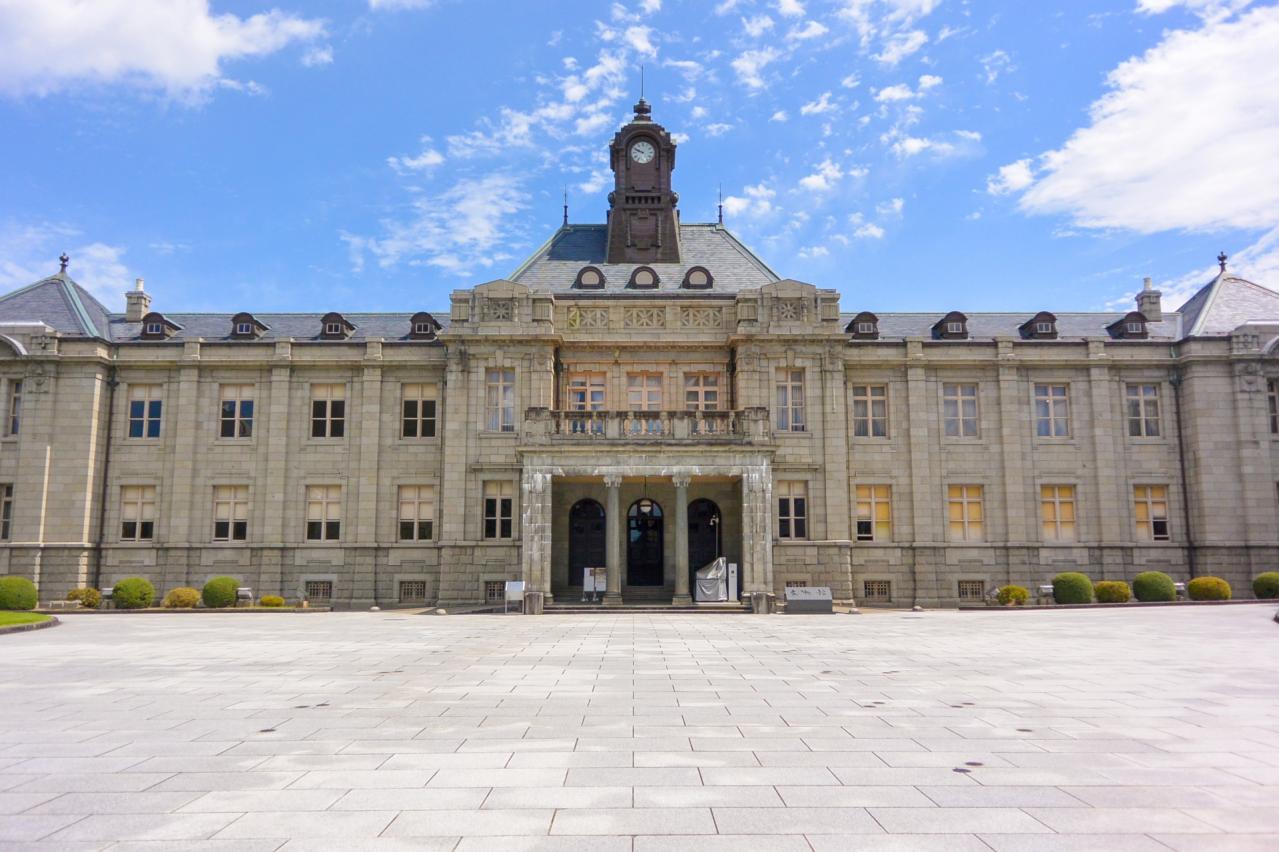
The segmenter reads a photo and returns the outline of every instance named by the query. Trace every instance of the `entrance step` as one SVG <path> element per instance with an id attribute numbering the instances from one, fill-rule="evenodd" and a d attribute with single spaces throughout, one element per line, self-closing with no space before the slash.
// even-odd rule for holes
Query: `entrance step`
<path id="1" fill-rule="evenodd" d="M 737 602 L 700 604 L 676 606 L 669 604 L 627 601 L 620 606 L 612 606 L 606 607 L 601 604 L 581 603 L 553 603 L 544 608 L 545 614 L 580 614 L 591 613 L 614 614 L 659 613 L 700 613 L 737 614 L 750 612 L 750 605 Z"/>

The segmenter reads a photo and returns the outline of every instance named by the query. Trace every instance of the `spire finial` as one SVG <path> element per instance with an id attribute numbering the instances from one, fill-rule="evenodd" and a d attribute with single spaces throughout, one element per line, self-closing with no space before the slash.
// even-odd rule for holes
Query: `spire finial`
<path id="1" fill-rule="evenodd" d="M 569 223 L 568 212 L 568 203 L 567 186 L 565 185 L 563 189 L 563 226 L 567 227 Z"/>
<path id="2" fill-rule="evenodd" d="M 641 91 L 639 100 L 634 107 L 634 121 L 650 121 L 651 108 L 644 96 L 644 66 L 641 64 Z"/>
<path id="3" fill-rule="evenodd" d="M 66 252 L 64 252 L 59 256 L 60 268 L 60 274 L 66 274 L 70 259 Z"/>
<path id="4" fill-rule="evenodd" d="M 641 90 L 640 97 L 641 101 L 644 100 L 644 96 L 645 66 L 641 63 Z"/>
<path id="5" fill-rule="evenodd" d="M 721 227 L 724 223 L 723 212 L 723 206 L 722 183 L 718 187 L 718 222 Z"/>
<path id="6" fill-rule="evenodd" d="M 1218 254 L 1217 260 L 1220 266 L 1221 272 L 1225 272 L 1227 267 L 1228 255 L 1224 251 Z"/>

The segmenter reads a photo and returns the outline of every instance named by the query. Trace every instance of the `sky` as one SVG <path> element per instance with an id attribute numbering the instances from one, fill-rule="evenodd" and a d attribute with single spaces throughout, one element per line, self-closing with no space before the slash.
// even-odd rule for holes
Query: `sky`
<path id="1" fill-rule="evenodd" d="M 602 223 L 611 184 L 606 147 L 639 95 L 641 65 L 653 115 L 679 143 L 674 181 L 684 222 L 714 222 L 722 189 L 725 224 L 781 275 L 840 291 L 844 311 L 1126 310 L 1147 275 L 1175 307 L 1216 272 L 1216 253 L 1228 252 L 1232 271 L 1279 290 L 1279 4 L 1236 0 L 1073 0 L 1069 2 L 946 0 L 217 0 L 0 0 L 0 291 L 55 273 L 60 252 L 69 252 L 72 276 L 117 312 L 134 277 L 144 277 L 157 311 L 402 311 L 447 309 L 449 292 L 508 275 L 559 227 L 565 190 L 572 222 Z"/>

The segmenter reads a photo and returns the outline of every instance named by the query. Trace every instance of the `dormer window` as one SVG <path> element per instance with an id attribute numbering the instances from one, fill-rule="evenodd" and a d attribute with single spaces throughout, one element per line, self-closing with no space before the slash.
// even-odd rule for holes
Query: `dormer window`
<path id="1" fill-rule="evenodd" d="M 432 328 L 429 322 L 419 322 L 414 324 L 414 333 L 420 335 L 427 335 L 432 332 Z"/>
<path id="2" fill-rule="evenodd" d="M 260 336 L 261 332 L 267 330 L 267 326 L 257 320 L 252 314 L 245 312 L 239 312 L 232 317 L 232 330 L 231 337 L 235 339 L 254 339 Z"/>
<path id="3" fill-rule="evenodd" d="M 1128 335 L 1139 335 L 1143 333 L 1145 329 L 1144 324 L 1140 322 L 1128 322 L 1126 325 L 1126 331 Z"/>
<path id="4" fill-rule="evenodd" d="M 322 317 L 320 339 L 347 339 L 355 327 L 340 314 L 335 312 L 330 312 Z"/>
<path id="5" fill-rule="evenodd" d="M 951 339 L 958 340 L 968 338 L 967 317 L 962 312 L 952 311 L 945 316 L 934 325 L 932 329 L 934 339 L 943 340 Z"/>
<path id="6" fill-rule="evenodd" d="M 145 324 L 144 334 L 148 336 L 153 336 L 160 337 L 164 335 L 164 325 L 160 322 L 153 321 Z"/>
<path id="7" fill-rule="evenodd" d="M 432 315 L 426 312 L 418 312 L 411 317 L 409 339 L 428 340 L 433 340 L 441 326 Z"/>
<path id="8" fill-rule="evenodd" d="M 1121 319 L 1111 324 L 1107 328 L 1112 337 L 1119 339 L 1147 339 L 1149 335 L 1147 318 L 1140 312 L 1134 311 L 1129 313 Z"/>
<path id="9" fill-rule="evenodd" d="M 241 336 L 248 336 L 253 334 L 253 327 L 252 323 L 246 322 L 240 322 L 235 324 L 235 334 Z"/>
<path id="10" fill-rule="evenodd" d="M 956 335 L 962 335 L 964 331 L 964 324 L 961 322 L 946 322 L 946 330 L 947 334 Z"/>
<path id="11" fill-rule="evenodd" d="M 324 334 L 329 335 L 335 335 L 333 336 L 341 335 L 343 331 L 343 327 L 341 323 L 337 322 L 330 322 L 325 324 Z"/>
<path id="12" fill-rule="evenodd" d="M 142 317 L 140 338 L 144 340 L 164 340 L 169 338 L 182 327 L 167 319 L 161 314 L 157 312 L 151 312 Z"/>
<path id="13" fill-rule="evenodd" d="M 578 289 L 591 290 L 599 290 L 604 289 L 605 282 L 605 278 L 602 272 L 597 268 L 593 266 L 587 266 L 579 270 L 577 277 L 574 283 L 574 287 Z"/>
<path id="14" fill-rule="evenodd" d="M 656 272 L 650 267 L 644 266 L 636 268 L 632 274 L 628 286 L 634 289 L 656 289 L 659 283 L 659 279 Z"/>
<path id="15" fill-rule="evenodd" d="M 1049 322 L 1037 322 L 1035 325 L 1035 332 L 1039 335 L 1047 335 L 1053 333 L 1054 327 L 1053 323 Z"/>
<path id="16" fill-rule="evenodd" d="M 1018 328 L 1023 339 L 1044 339 L 1051 340 L 1058 338 L 1057 319 L 1055 315 L 1049 312 L 1042 311 L 1029 319 Z"/>
<path id="17" fill-rule="evenodd" d="M 878 317 L 871 312 L 863 311 L 855 316 L 845 328 L 846 332 L 851 334 L 853 339 L 868 340 L 879 339 Z"/>
<path id="18" fill-rule="evenodd" d="M 696 266 L 691 268 L 686 273 L 682 285 L 684 289 L 710 289 L 713 285 L 713 278 L 710 273 L 705 267 Z"/>

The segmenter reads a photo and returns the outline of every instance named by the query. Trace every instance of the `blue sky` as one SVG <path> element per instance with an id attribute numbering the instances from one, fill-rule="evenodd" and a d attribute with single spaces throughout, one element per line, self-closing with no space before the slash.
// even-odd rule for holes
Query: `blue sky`
<path id="1" fill-rule="evenodd" d="M 198 0 L 0 1 L 0 283 L 7 290 L 54 271 L 62 249 L 72 254 L 72 274 L 119 311 L 124 287 L 141 275 L 160 310 L 404 310 L 445 308 L 448 291 L 506 275 L 559 225 L 565 185 L 574 222 L 602 222 L 608 193 L 605 146 L 636 100 L 642 63 L 655 117 L 680 139 L 675 181 L 684 221 L 713 221 L 722 184 L 728 225 L 781 274 L 840 290 L 847 310 L 1091 310 L 1122 304 L 1148 274 L 1177 301 L 1212 274 L 1219 249 L 1233 255 L 1232 269 L 1279 288 L 1279 6 L 1245 0 L 1078 0 L 1056 4 L 965 0 L 630 0 L 614 3 L 455 0 L 204 1 Z"/>

